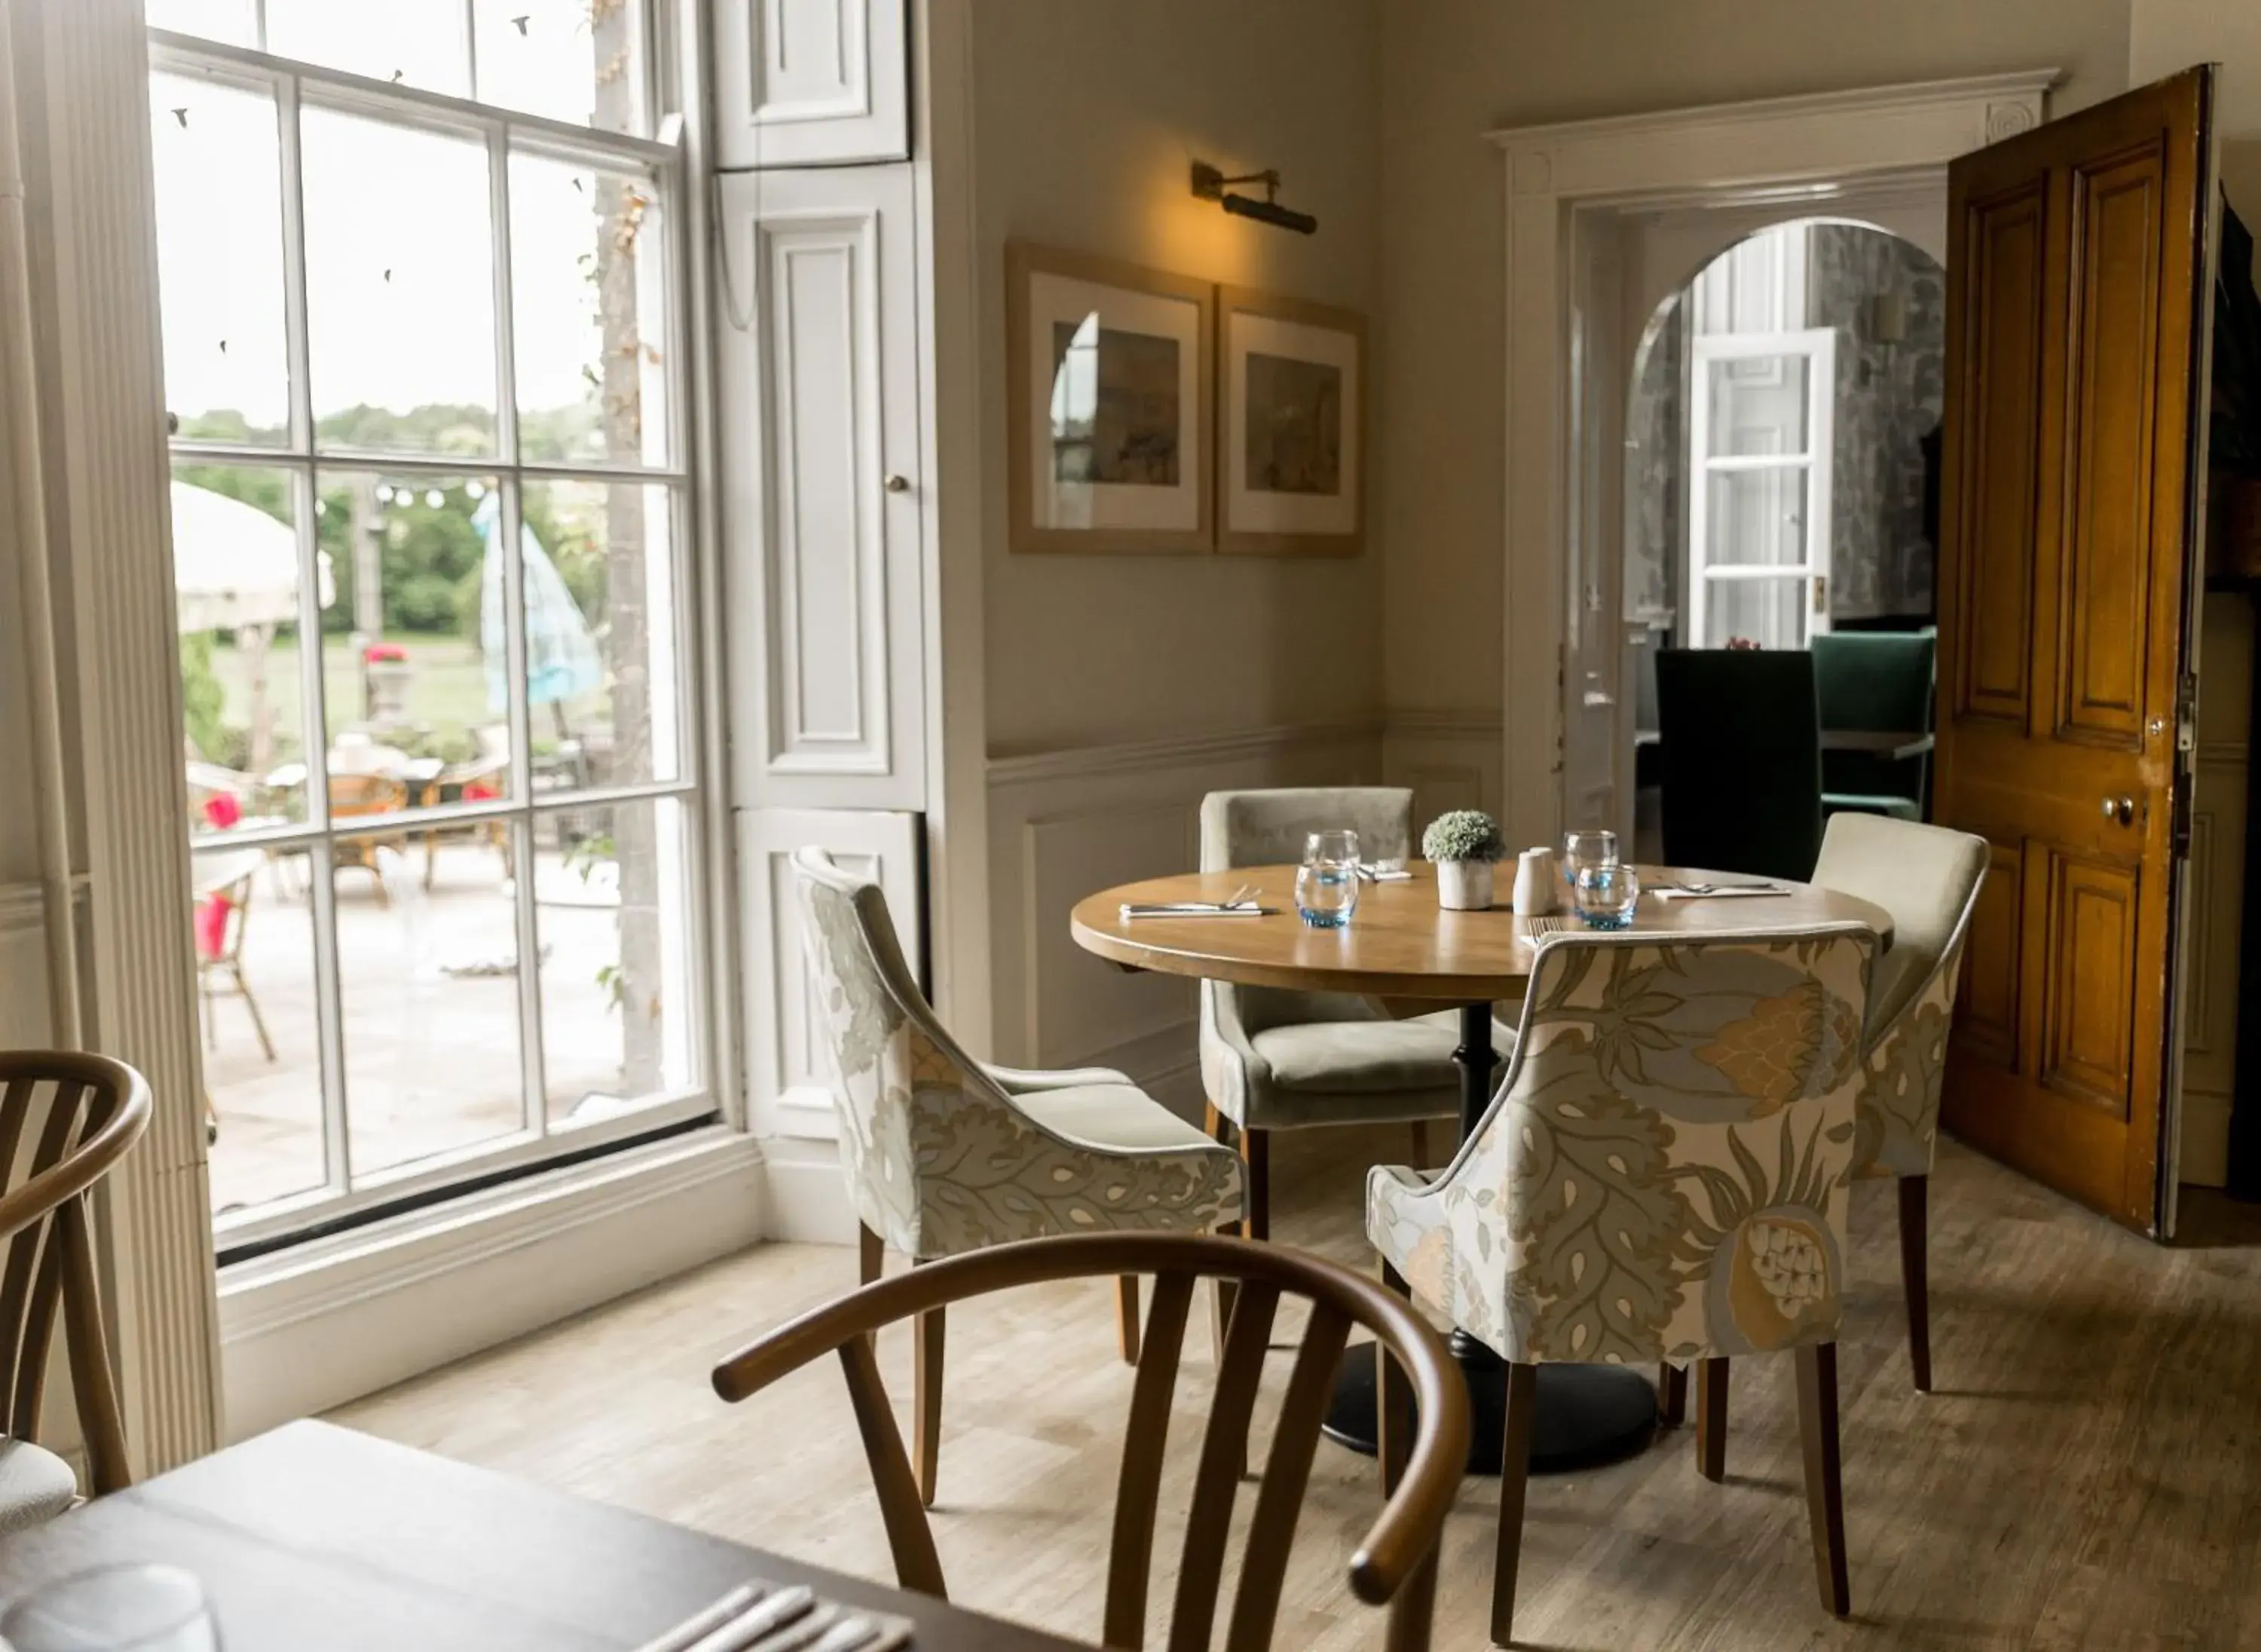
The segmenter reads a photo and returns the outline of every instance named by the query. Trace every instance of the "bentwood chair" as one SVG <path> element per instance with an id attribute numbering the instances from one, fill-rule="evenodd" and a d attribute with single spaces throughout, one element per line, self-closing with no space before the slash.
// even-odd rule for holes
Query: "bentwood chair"
<path id="1" fill-rule="evenodd" d="M 886 1246 L 917 1266 L 1011 1241 L 1109 1230 L 1212 1231 L 1241 1217 L 1241 1178 L 1238 1160 L 1112 1069 L 1030 1072 L 989 1067 L 969 1057 L 942 1025 L 906 965 L 880 887 L 840 869 L 822 849 L 808 847 L 793 856 L 808 961 L 825 1013 L 843 1167 L 860 1226 L 861 1279 L 877 1279 Z M 921 1498 L 932 1504 L 938 1471 L 945 1318 L 939 1305 L 922 1314 L 915 1347 L 915 1440 Z M 1118 1340 L 1125 1361 L 1139 1355 L 1137 1273 L 1126 1270 L 1117 1282 Z"/>
<path id="2" fill-rule="evenodd" d="M 76 1476 L 67 1461 L 37 1443 L 56 1318 L 61 1314 L 73 1391 L 92 1490 L 100 1496 L 131 1483 L 131 1469 L 106 1340 L 88 1210 L 88 1196 L 140 1138 L 151 1117 L 151 1094 L 140 1073 L 110 1058 L 76 1052 L 0 1051 L 0 1236 L 7 1245 L 0 1281 L 0 1392 L 8 1397 L 7 1429 L 0 1442 L 0 1535 L 24 1530 L 70 1509 L 79 1494 Z"/>
<path id="3" fill-rule="evenodd" d="M 1809 879 L 1820 839 L 1822 773 L 1813 660 L 1805 650 L 1691 650 L 1662 651 L 1656 658 L 1663 859 L 1669 865 L 1802 881 Z"/>
<path id="4" fill-rule="evenodd" d="M 712 1377 L 721 1398 L 736 1404 L 828 1353 L 840 1356 L 901 1585 L 941 1598 L 946 1591 L 938 1554 L 872 1354 L 873 1333 L 894 1323 L 1014 1286 L 1125 1275 L 1153 1275 L 1152 1306 L 1130 1401 L 1103 1609 L 1103 1645 L 1132 1652 L 1145 1645 L 1151 1566 L 1165 1447 L 1191 1296 L 1203 1276 L 1236 1287 L 1236 1306 L 1210 1400 L 1177 1577 L 1167 1643 L 1174 1651 L 1211 1645 L 1230 1525 L 1265 1361 L 1282 1296 L 1305 1299 L 1311 1311 L 1273 1430 L 1228 1622 L 1226 1652 L 1258 1652 L 1272 1644 L 1285 1569 L 1335 1374 L 1353 1326 L 1373 1333 L 1384 1383 L 1401 1417 L 1409 1400 L 1418 1420 L 1385 1505 L 1351 1560 L 1347 1583 L 1358 1600 L 1390 1608 L 1385 1644 L 1395 1652 L 1418 1652 L 1429 1645 L 1439 1535 L 1463 1476 L 1469 1428 L 1465 1384 L 1439 1335 L 1403 1300 L 1345 1268 L 1303 1252 L 1210 1237 L 1119 1232 L 1035 1240 L 976 1251 L 876 1283 L 802 1316 L 723 1361 Z"/>
<path id="5" fill-rule="evenodd" d="M 242 956 L 253 886 L 252 874 L 247 873 L 234 882 L 208 894 L 198 911 L 197 941 L 198 985 L 207 1049 L 219 1048 L 215 1002 L 220 996 L 240 997 L 246 1006 L 260 1045 L 269 1063 L 276 1062 L 276 1052 L 243 967 Z"/>
<path id="6" fill-rule="evenodd" d="M 1379 1166 L 1368 1174 L 1367 1225 L 1391 1278 L 1509 1361 L 1504 1460 L 1491 1626 L 1495 1643 L 1510 1643 L 1538 1362 L 1683 1364 L 1794 1349 L 1809 1512 L 1822 1600 L 1834 1614 L 1848 1611 L 1836 1416 L 1835 1361 L 1861 1035 L 1877 937 L 1863 925 L 1833 925 L 1685 943 L 1640 934 L 1551 937 L 1540 943 L 1507 1077 L 1477 1131 L 1442 1173 Z"/>
<path id="7" fill-rule="evenodd" d="M 1415 1160 L 1426 1164 L 1429 1120 L 1458 1118 L 1461 1080 L 1452 1053 L 1460 1038 L 1457 1010 L 1398 1021 L 1361 996 L 1206 982 L 1202 986 L 1200 1048 L 1210 1134 L 1222 1142 L 1231 1127 L 1246 1168 L 1246 1237 L 1268 1238 L 1268 1136 L 1273 1131 L 1331 1124 L 1403 1124 L 1411 1126 Z M 1407 856 L 1410 850 L 1412 794 L 1400 787 L 1340 787 L 1215 792 L 1206 796 L 1200 811 L 1202 871 L 1300 862 L 1309 833 L 1338 828 L 1355 830 L 1363 859 Z M 1511 1034 L 1496 1026 L 1496 1047 L 1504 1050 Z"/>
<path id="8" fill-rule="evenodd" d="M 391 776 L 370 772 L 334 772 L 328 776 L 329 813 L 333 824 L 405 811 L 410 805 L 406 783 Z M 389 907 L 391 901 L 377 856 L 379 850 L 391 847 L 406 854 L 409 842 L 406 832 L 338 839 L 334 850 L 336 870 L 358 869 L 371 874 L 379 906 Z"/>

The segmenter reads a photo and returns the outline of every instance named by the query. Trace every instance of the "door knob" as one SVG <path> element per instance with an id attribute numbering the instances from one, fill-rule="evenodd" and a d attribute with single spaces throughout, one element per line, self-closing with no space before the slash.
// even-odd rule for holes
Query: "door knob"
<path id="1" fill-rule="evenodd" d="M 2135 811 L 2135 801 L 2130 797 L 2114 798 L 2107 796 L 2102 800 L 2102 813 L 2108 821 L 2114 821 L 2123 826 L 2132 823 Z"/>
<path id="2" fill-rule="evenodd" d="M 911 485 L 908 478 L 900 473 L 890 473 L 885 478 L 884 485 L 886 491 L 892 493 L 901 493 L 909 491 Z"/>

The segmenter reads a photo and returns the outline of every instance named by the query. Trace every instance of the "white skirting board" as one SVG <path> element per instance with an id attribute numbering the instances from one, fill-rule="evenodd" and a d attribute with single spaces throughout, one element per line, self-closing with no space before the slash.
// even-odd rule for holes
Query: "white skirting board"
<path id="1" fill-rule="evenodd" d="M 290 1419 L 319 1412 L 530 1332 L 762 1240 L 771 1225 L 763 1150 L 756 1140 L 721 1128 L 493 1190 L 436 1219 L 431 1210 L 224 1270 L 219 1289 L 226 1438 L 240 1440 Z"/>

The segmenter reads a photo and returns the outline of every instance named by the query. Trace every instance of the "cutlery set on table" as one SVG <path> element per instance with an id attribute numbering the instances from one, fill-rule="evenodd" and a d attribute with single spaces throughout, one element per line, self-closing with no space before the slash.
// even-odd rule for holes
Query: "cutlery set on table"
<path id="1" fill-rule="evenodd" d="M 819 1598 L 805 1584 L 785 1587 L 757 1582 L 743 1585 L 638 1648 L 636 1652 L 894 1652 L 912 1647 L 913 1625 L 907 1620 L 882 1613 L 860 1612 Z"/>

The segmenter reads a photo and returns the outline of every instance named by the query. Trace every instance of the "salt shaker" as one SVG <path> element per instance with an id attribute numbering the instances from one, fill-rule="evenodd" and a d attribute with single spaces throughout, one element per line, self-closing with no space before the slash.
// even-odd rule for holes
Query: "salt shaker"
<path id="1" fill-rule="evenodd" d="M 1526 916 L 1546 916 L 1555 909 L 1557 889 L 1556 859 L 1552 851 L 1541 845 L 1526 850 L 1519 855 L 1512 894 L 1512 909 L 1516 915 Z"/>

